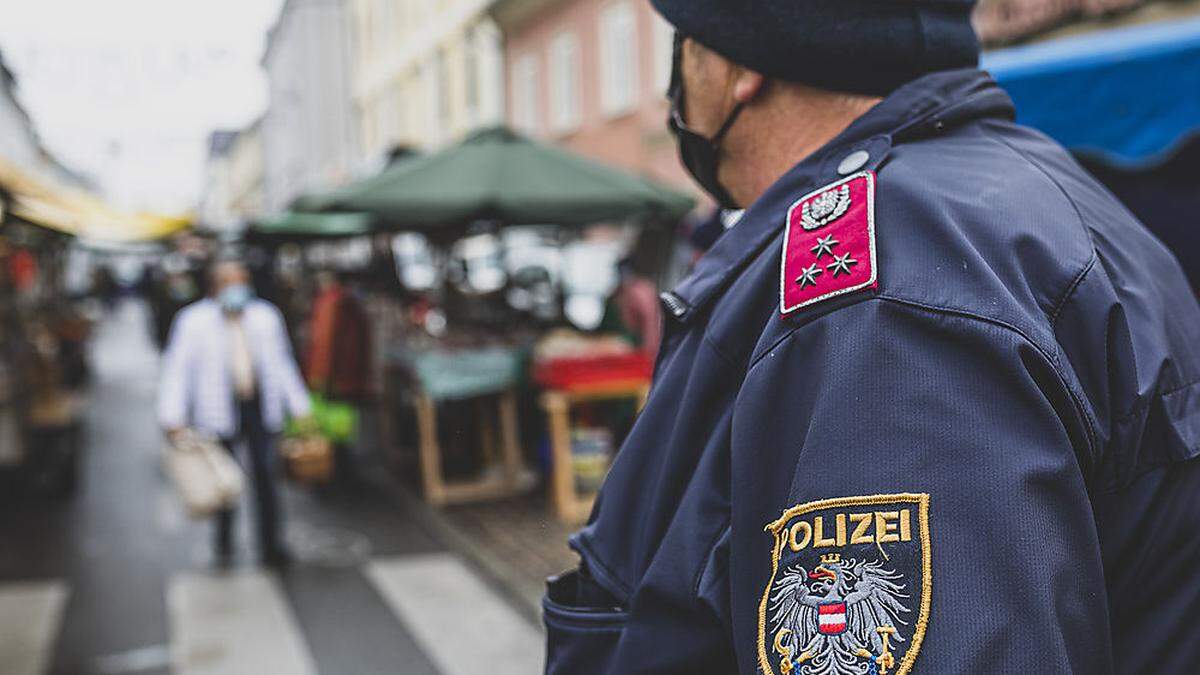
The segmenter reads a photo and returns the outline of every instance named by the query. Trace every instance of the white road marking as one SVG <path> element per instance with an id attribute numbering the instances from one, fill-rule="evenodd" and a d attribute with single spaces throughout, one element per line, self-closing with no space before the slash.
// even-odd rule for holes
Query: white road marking
<path id="1" fill-rule="evenodd" d="M 154 645 L 99 657 L 95 661 L 95 670 L 102 675 L 121 675 L 152 670 L 160 670 L 171 666 L 171 653 L 168 645 Z"/>
<path id="2" fill-rule="evenodd" d="M 542 672 L 544 641 L 542 635 L 483 583 L 481 579 L 453 556 L 444 554 L 375 559 L 367 569 L 367 575 L 431 661 L 446 675 L 528 675 Z"/>
<path id="3" fill-rule="evenodd" d="M 68 595 L 67 585 L 63 581 L 11 582 L 0 586 L 0 664 L 5 675 L 38 675 L 48 670 L 51 654 L 59 629 L 64 606 Z"/>
<path id="4" fill-rule="evenodd" d="M 314 661 L 276 578 L 265 572 L 256 570 L 239 570 L 226 573 L 184 573 L 171 578 L 167 597 L 176 675 L 240 675 L 248 673 L 269 673 L 273 675 L 308 675 L 316 672 Z"/>

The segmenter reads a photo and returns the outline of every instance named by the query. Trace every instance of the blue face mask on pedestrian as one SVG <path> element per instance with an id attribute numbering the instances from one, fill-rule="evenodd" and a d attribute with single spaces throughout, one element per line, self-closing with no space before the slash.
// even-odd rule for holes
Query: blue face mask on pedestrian
<path id="1" fill-rule="evenodd" d="M 226 311 L 232 313 L 236 313 L 241 312 L 254 297 L 253 291 L 247 284 L 235 284 L 226 287 L 220 291 L 217 299 L 222 308 Z"/>

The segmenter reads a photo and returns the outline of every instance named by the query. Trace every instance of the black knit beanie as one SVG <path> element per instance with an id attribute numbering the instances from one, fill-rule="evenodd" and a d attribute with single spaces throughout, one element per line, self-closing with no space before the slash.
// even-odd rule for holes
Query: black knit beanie
<path id="1" fill-rule="evenodd" d="M 836 91 L 882 96 L 928 72 L 978 65 L 979 43 L 969 20 L 974 0 L 650 0 L 657 10 L 679 31 L 738 64 L 768 76 Z"/>

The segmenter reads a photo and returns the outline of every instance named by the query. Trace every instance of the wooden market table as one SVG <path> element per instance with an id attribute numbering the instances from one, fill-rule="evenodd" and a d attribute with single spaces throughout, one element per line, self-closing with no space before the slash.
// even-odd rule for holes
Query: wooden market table
<path id="1" fill-rule="evenodd" d="M 548 389 L 541 395 L 541 404 L 547 416 L 551 453 L 551 473 L 548 486 L 551 505 L 555 516 L 564 523 L 576 523 L 586 520 L 591 510 L 595 493 L 580 495 L 576 489 L 572 447 L 570 414 L 572 406 L 579 403 L 607 400 L 635 399 L 639 411 L 644 404 L 648 395 L 650 383 L 647 377 L 580 383 L 560 388 Z"/>
<path id="2" fill-rule="evenodd" d="M 474 350 L 431 351 L 414 354 L 407 358 L 419 383 L 414 402 L 418 431 L 421 480 L 426 501 L 436 506 L 501 498 L 528 491 L 537 483 L 534 473 L 524 465 L 519 440 L 516 393 L 520 370 L 520 354 L 515 350 L 504 348 L 487 348 Z M 452 482 L 445 480 L 442 464 L 442 451 L 437 432 L 437 407 L 440 402 L 474 400 L 482 428 L 481 449 L 484 467 L 479 478 Z M 499 454 L 497 454 L 497 430 L 490 414 L 494 411 L 499 421 Z"/>

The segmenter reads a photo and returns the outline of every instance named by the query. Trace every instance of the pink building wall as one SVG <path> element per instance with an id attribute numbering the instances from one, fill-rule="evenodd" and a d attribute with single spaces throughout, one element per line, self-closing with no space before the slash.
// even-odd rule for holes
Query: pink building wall
<path id="1" fill-rule="evenodd" d="M 669 60 L 669 49 L 657 49 L 654 23 L 657 19 L 649 3 L 644 0 L 630 0 L 636 18 L 637 52 L 637 99 L 631 109 L 617 116 L 606 113 L 601 105 L 600 12 L 614 0 L 554 0 L 521 22 L 505 27 L 506 87 L 506 115 L 511 125 L 515 123 L 515 99 L 513 85 L 513 67 L 522 56 L 533 55 L 537 63 L 537 136 L 598 160 L 659 181 L 696 195 L 700 194 L 679 162 L 675 142 L 666 127 L 667 106 L 664 88 L 658 80 L 657 57 L 664 52 Z M 550 75 L 549 55 L 551 41 L 564 30 L 571 30 L 578 40 L 580 55 L 580 122 L 577 128 L 566 134 L 555 133 L 551 128 Z"/>

